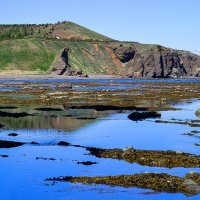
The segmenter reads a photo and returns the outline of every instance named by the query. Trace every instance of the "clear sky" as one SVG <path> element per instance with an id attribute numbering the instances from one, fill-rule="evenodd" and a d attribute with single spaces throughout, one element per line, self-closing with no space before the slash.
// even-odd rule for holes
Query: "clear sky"
<path id="1" fill-rule="evenodd" d="M 95 31 L 118 40 L 131 41 L 135 41 L 145 43 L 160 44 L 169 47 L 188 50 L 195 52 L 198 49 L 200 49 L 200 0 L 0 0 L 0 24 L 9 23 L 9 24 L 18 23 L 51 23 L 64 20 L 71 21 L 87 27 Z"/>

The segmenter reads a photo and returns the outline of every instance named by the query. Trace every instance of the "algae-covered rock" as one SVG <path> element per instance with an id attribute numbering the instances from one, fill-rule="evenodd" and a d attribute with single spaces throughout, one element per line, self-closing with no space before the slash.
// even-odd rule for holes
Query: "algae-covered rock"
<path id="1" fill-rule="evenodd" d="M 199 194 L 200 192 L 200 187 L 196 182 L 191 179 L 186 179 L 183 183 L 182 185 L 184 190 L 190 194 Z"/>
<path id="2" fill-rule="evenodd" d="M 200 174 L 196 173 L 191 175 L 186 175 L 186 177 L 182 178 L 183 177 L 174 176 L 164 173 L 143 173 L 139 174 L 127 175 L 112 176 L 108 176 L 86 177 L 77 177 L 65 176 L 67 177 L 62 176 L 60 177 L 47 179 L 47 181 L 55 181 L 70 182 L 74 183 L 93 184 L 103 184 L 112 186 L 131 187 L 138 187 L 146 189 L 151 189 L 155 191 L 163 192 L 176 193 L 180 192 L 185 194 L 186 195 L 195 195 L 200 193 L 200 188 L 199 183 L 200 185 L 199 177 L 200 179 Z M 191 180 L 189 176 L 193 176 Z"/>
<path id="3" fill-rule="evenodd" d="M 99 158 L 108 158 L 122 160 L 126 161 L 130 163 L 137 163 L 144 166 L 161 167 L 172 168 L 177 167 L 194 168 L 198 168 L 200 165 L 200 156 L 179 151 L 173 151 L 167 150 L 169 151 L 153 150 L 143 150 L 135 149 L 132 147 L 128 147 L 124 149 L 104 149 L 88 147 L 86 148 L 90 153 L 90 155 L 93 155 Z"/>
<path id="4" fill-rule="evenodd" d="M 198 118 L 200 118 L 200 107 L 195 113 Z"/>

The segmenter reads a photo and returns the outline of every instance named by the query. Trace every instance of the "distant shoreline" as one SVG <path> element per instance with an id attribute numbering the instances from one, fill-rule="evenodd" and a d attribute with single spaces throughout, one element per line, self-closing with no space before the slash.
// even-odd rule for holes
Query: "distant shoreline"
<path id="1" fill-rule="evenodd" d="M 50 74 L 40 74 L 42 75 L 36 74 L 0 74 L 0 80 L 27 80 L 25 79 L 36 80 L 34 79 L 40 80 L 63 79 L 87 79 L 118 79 L 123 78 L 118 76 L 104 75 L 91 75 L 87 78 L 75 76 L 56 75 Z"/>
<path id="2" fill-rule="evenodd" d="M 53 74 L 0 74 L 0 80 L 56 80 L 54 79 L 63 80 L 68 80 L 77 79 L 87 80 L 94 79 L 92 80 L 99 79 L 121 79 L 144 80 L 196 80 L 200 79 L 199 77 L 195 77 L 171 78 L 131 78 L 118 76 L 106 75 L 89 75 L 89 77 L 88 78 L 75 76 L 56 75 Z"/>

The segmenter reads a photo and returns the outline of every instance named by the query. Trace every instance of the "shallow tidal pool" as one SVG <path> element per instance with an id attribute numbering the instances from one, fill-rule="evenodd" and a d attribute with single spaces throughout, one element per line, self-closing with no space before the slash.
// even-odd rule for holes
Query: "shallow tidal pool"
<path id="1" fill-rule="evenodd" d="M 119 112 L 113 111 L 106 111 L 98 112 L 67 109 L 60 111 L 38 111 L 32 106 L 17 106 L 17 108 L 9 109 L 0 109 L 3 112 L 27 112 L 32 114 L 29 116 L 16 118 L 6 117 L 0 117 L 0 123 L 5 126 L 0 129 L 0 139 L 5 140 L 21 142 L 27 143 L 19 147 L 4 149 L 0 148 L 0 155 L 7 155 L 8 157 L 0 157 L 0 164 L 1 168 L 0 177 L 0 200 L 46 199 L 51 200 L 62 200 L 67 199 L 71 200 L 80 199 L 84 200 L 95 199 L 125 200 L 140 199 L 144 200 L 151 199 L 159 200 L 166 199 L 171 200 L 178 199 L 200 199 L 200 195 L 193 196 L 189 196 L 179 193 L 167 193 L 138 188 L 113 187 L 104 185 L 88 185 L 50 181 L 44 179 L 55 177 L 64 176 L 101 176 L 131 174 L 149 172 L 166 173 L 177 176 L 184 177 L 186 173 L 193 171 L 200 172 L 200 168 L 166 168 L 145 166 L 135 163 L 129 163 L 122 160 L 99 158 L 89 155 L 89 152 L 81 146 L 89 147 L 104 148 L 124 148 L 128 146 L 132 146 L 137 149 L 146 150 L 171 150 L 178 151 L 200 155 L 200 146 L 194 145 L 200 143 L 200 134 L 192 135 L 186 135 L 194 131 L 200 131 L 200 127 L 192 127 L 187 124 L 156 123 L 156 119 L 147 119 L 143 121 L 132 121 L 127 117 L 132 111 Z M 162 121 L 183 121 L 200 120 L 194 113 L 200 106 L 200 101 L 192 98 L 191 102 L 183 101 L 172 105 L 177 110 L 160 111 Z M 82 145 L 80 146 L 57 146 L 60 141 L 64 141 L 74 145 Z M 92 118 L 77 118 L 87 112 Z M 91 165 L 82 165 L 83 160 L 93 162 Z M 17 136 L 10 136 L 9 133 L 15 133 Z M 75 86 L 77 91 L 79 86 Z M 79 90 L 83 90 L 82 85 Z M 93 90 L 93 86 L 89 89 Z"/>

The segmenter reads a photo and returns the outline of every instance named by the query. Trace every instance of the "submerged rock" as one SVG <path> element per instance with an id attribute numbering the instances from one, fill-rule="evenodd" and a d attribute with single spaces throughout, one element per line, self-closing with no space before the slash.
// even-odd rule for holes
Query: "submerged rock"
<path id="1" fill-rule="evenodd" d="M 160 118 L 161 116 L 161 114 L 157 112 L 152 111 L 150 112 L 135 112 L 131 113 L 128 117 L 130 120 L 135 121 L 144 120 L 150 118 Z"/>

